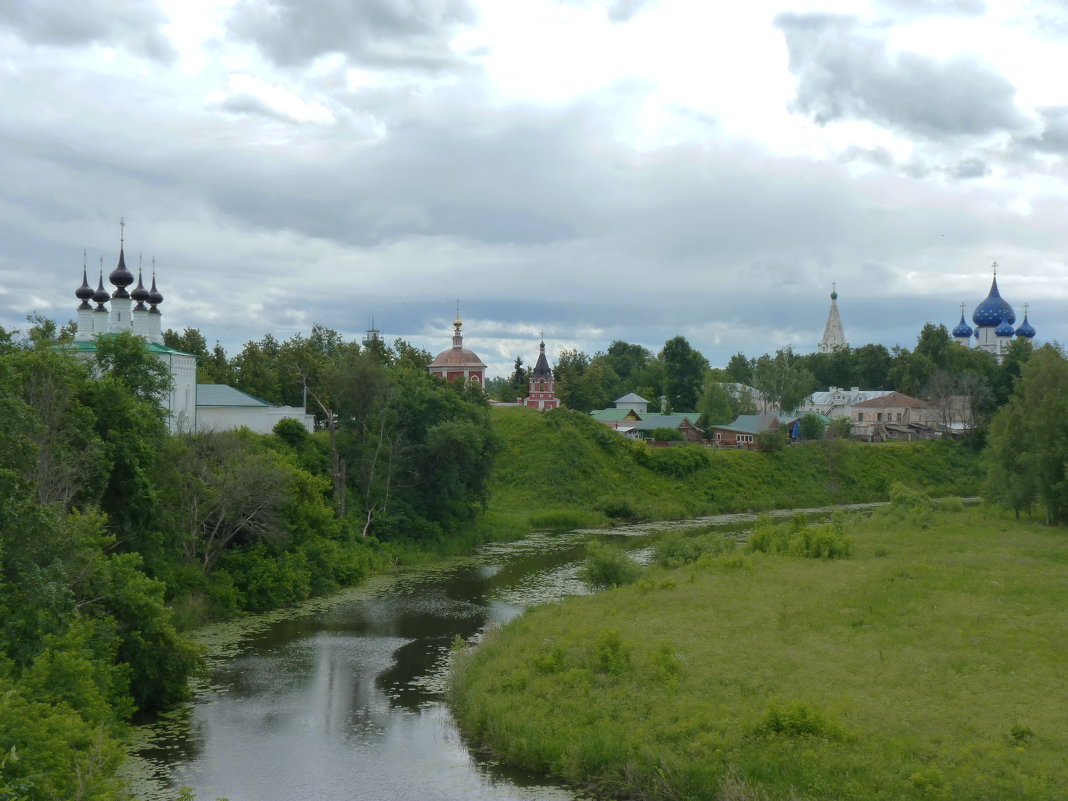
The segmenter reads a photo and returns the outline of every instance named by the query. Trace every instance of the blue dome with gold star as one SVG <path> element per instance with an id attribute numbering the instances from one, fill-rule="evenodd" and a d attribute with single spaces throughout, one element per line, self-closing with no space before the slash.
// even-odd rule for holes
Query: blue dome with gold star
<path id="1" fill-rule="evenodd" d="M 1004 321 L 1011 325 L 1015 322 L 1015 315 L 1013 309 L 1000 295 L 995 276 L 989 294 L 976 308 L 973 314 L 972 321 L 977 327 L 996 327 Z"/>
<path id="2" fill-rule="evenodd" d="M 962 311 L 960 322 L 952 331 L 952 336 L 956 338 L 970 338 L 973 333 L 973 329 L 967 325 L 964 315 Z"/>
<path id="3" fill-rule="evenodd" d="M 1033 338 L 1036 333 L 1035 329 L 1029 324 L 1027 312 L 1025 312 L 1024 320 L 1020 327 L 1016 331 L 1017 336 L 1029 339 Z"/>

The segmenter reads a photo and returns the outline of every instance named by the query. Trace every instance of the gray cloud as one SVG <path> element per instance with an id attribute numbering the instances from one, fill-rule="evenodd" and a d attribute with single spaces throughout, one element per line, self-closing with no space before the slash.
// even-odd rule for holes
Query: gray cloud
<path id="1" fill-rule="evenodd" d="M 1042 123 L 1042 130 L 1038 135 L 1029 137 L 1022 137 L 1017 141 L 1022 147 L 1048 153 L 1068 154 L 1068 106 L 1040 108 L 1036 110 Z"/>
<path id="2" fill-rule="evenodd" d="M 218 109 L 234 114 L 259 116 L 281 122 L 292 124 L 298 122 L 291 116 L 283 113 L 272 107 L 254 94 L 248 93 L 240 93 L 228 97 L 216 105 Z"/>
<path id="3" fill-rule="evenodd" d="M 0 24 L 12 30 L 26 43 L 64 47 L 74 47 L 97 43 L 107 43 L 161 61 L 170 61 L 175 55 L 173 47 L 162 31 L 166 19 L 154 2 L 130 3 L 107 0 L 2 0 L 0 4 Z"/>
<path id="4" fill-rule="evenodd" d="M 984 177 L 990 174 L 990 166 L 985 160 L 977 157 L 972 157 L 961 160 L 953 167 L 951 173 L 954 178 L 960 180 Z"/>
<path id="5" fill-rule="evenodd" d="M 395 0 L 273 0 L 269 2 L 242 0 L 235 8 L 229 23 L 230 32 L 238 38 L 254 42 L 270 59 L 285 67 L 310 61 L 323 54 L 342 53 L 355 62 L 368 65 L 438 71 L 459 65 L 459 58 L 449 49 L 449 38 L 457 28 L 475 22 L 475 12 L 466 0 L 410 0 L 400 3 Z"/>
<path id="6" fill-rule="evenodd" d="M 978 136 L 1022 129 L 1029 124 L 1015 105 L 1015 88 L 1007 80 L 976 61 L 959 58 L 941 63 L 909 52 L 891 56 L 883 40 L 863 28 L 852 18 L 818 15 L 783 14 L 777 18 L 777 25 L 784 33 L 789 50 L 789 65 L 799 82 L 794 107 L 820 124 L 847 119 L 865 119 L 903 132 L 932 139 L 959 136 Z"/>

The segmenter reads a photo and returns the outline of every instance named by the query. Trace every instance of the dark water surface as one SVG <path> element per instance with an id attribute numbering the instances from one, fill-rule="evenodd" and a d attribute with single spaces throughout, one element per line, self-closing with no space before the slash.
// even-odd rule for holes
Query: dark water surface
<path id="1" fill-rule="evenodd" d="M 586 591 L 576 575 L 589 534 L 536 535 L 518 542 L 482 548 L 476 556 L 447 565 L 376 578 L 366 585 L 286 618 L 207 628 L 200 637 L 215 655 L 208 684 L 199 690 L 194 703 L 142 729 L 127 769 L 136 796 L 143 799 L 174 799 L 180 787 L 191 786 L 202 801 L 223 797 L 233 801 L 480 799 L 552 801 L 582 797 L 541 777 L 490 763 L 470 754 L 457 732 L 443 699 L 450 647 L 456 636 L 475 642 L 487 627 L 508 621 L 530 605 Z"/>
<path id="2" fill-rule="evenodd" d="M 648 555 L 649 540 L 665 529 L 713 525 L 744 528 L 753 515 L 726 515 L 678 523 L 649 524 L 602 532 L 533 535 L 517 542 L 484 546 L 474 556 L 442 565 L 374 578 L 359 588 L 292 610 L 201 630 L 197 636 L 210 652 L 210 674 L 191 703 L 139 729 L 126 771 L 136 798 L 173 801 L 182 785 L 191 787 L 201 801 L 225 798 L 234 801 L 455 801 L 490 799 L 497 801 L 560 801 L 587 797 L 541 776 L 493 764 L 468 752 L 443 701 L 451 646 L 456 636 L 475 643 L 487 627 L 508 621 L 528 606 L 587 592 L 576 573 L 591 537 L 622 538 L 639 559 Z"/>

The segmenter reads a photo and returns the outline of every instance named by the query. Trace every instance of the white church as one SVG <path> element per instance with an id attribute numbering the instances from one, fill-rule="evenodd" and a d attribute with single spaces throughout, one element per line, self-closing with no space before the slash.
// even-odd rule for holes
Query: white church
<path id="1" fill-rule="evenodd" d="M 72 347 L 76 352 L 90 356 L 95 352 L 99 337 L 127 331 L 146 339 L 145 348 L 167 366 L 171 379 L 171 389 L 161 400 L 167 412 L 168 429 L 172 434 L 235 429 L 245 427 L 258 433 L 269 434 L 280 419 L 290 418 L 299 420 L 309 432 L 313 430 L 314 417 L 303 408 L 274 405 L 224 385 L 197 385 L 196 380 L 197 356 L 166 346 L 163 341 L 160 306 L 164 298 L 157 288 L 154 270 L 150 289 L 145 288 L 140 268 L 136 286 L 131 292 L 126 289 L 134 283 L 134 276 L 126 267 L 124 253 L 124 236 L 120 236 L 120 251 L 117 265 L 107 278 L 115 289 L 110 293 L 105 289 L 102 267 L 96 291 L 88 284 L 86 269 L 83 264 L 83 281 L 74 294 L 81 302 L 77 309 L 77 323 Z"/>
<path id="2" fill-rule="evenodd" d="M 965 321 L 965 313 L 966 304 L 961 304 L 961 320 L 951 333 L 955 341 L 965 347 L 971 347 L 973 335 L 975 339 L 974 347 L 992 353 L 1001 362 L 1014 337 L 1033 339 L 1037 333 L 1029 322 L 1026 303 L 1023 323 L 1018 327 L 1013 328 L 1016 321 L 1015 312 L 1009 303 L 1001 297 L 997 283 L 997 263 L 992 264 L 993 278 L 989 295 L 973 310 L 972 321 L 976 326 L 974 330 Z"/>

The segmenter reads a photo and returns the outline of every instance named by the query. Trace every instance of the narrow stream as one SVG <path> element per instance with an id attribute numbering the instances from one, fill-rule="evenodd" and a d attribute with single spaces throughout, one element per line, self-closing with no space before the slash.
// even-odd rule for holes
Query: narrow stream
<path id="1" fill-rule="evenodd" d="M 516 542 L 483 546 L 471 558 L 375 578 L 360 587 L 297 609 L 205 629 L 197 634 L 211 654 L 210 673 L 190 703 L 139 729 L 125 771 L 136 797 L 148 801 L 174 801 L 181 786 L 191 787 L 200 801 L 435 801 L 495 800 L 549 801 L 588 798 L 547 778 L 488 762 L 470 753 L 458 733 L 444 700 L 450 646 L 456 636 L 474 642 L 487 627 L 502 624 L 532 605 L 587 592 L 577 574 L 588 540 L 626 537 L 627 546 L 642 549 L 663 530 L 703 526 L 746 527 L 754 515 L 725 515 L 688 521 L 634 526 L 614 530 L 532 535 Z"/>

